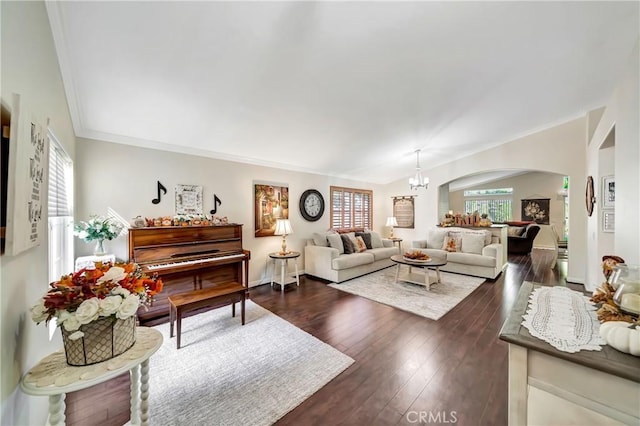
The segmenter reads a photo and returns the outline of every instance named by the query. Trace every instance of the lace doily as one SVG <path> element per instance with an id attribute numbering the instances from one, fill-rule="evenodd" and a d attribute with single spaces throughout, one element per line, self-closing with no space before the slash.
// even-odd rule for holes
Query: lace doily
<path id="1" fill-rule="evenodd" d="M 145 327 L 136 327 L 137 334 L 136 342 L 132 348 L 118 356 L 103 362 L 86 366 L 69 366 L 66 362 L 64 350 L 57 351 L 44 358 L 25 375 L 24 384 L 30 388 L 63 387 L 79 382 L 92 380 L 102 375 L 129 365 L 133 366 L 141 360 L 147 358 L 156 351 L 162 341 L 162 335 L 155 330 Z"/>
<path id="2" fill-rule="evenodd" d="M 597 308 L 590 302 L 588 298 L 579 292 L 571 290 L 565 287 L 541 287 L 536 289 L 530 294 L 527 312 L 523 317 L 522 325 L 529 330 L 531 335 L 547 342 L 560 351 L 574 353 L 583 350 L 601 350 L 601 345 L 607 343 L 599 336 L 599 323 L 595 312 Z"/>

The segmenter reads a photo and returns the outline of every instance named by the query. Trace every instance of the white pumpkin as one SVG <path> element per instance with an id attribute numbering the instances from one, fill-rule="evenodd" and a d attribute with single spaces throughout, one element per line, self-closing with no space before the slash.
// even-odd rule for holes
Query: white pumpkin
<path id="1" fill-rule="evenodd" d="M 636 356 L 640 356 L 640 328 L 638 327 L 630 328 L 631 324 L 627 322 L 619 321 L 609 321 L 601 324 L 600 327 L 600 335 L 610 346 L 622 352 Z"/>

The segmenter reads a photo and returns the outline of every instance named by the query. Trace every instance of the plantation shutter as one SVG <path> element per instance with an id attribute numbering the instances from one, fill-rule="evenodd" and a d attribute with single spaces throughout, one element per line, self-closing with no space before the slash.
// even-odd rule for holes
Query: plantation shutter
<path id="1" fill-rule="evenodd" d="M 330 221 L 332 229 L 370 228 L 372 223 L 372 209 L 371 205 L 372 199 L 372 191 L 348 188 L 335 187 L 331 187 L 331 217 Z"/>

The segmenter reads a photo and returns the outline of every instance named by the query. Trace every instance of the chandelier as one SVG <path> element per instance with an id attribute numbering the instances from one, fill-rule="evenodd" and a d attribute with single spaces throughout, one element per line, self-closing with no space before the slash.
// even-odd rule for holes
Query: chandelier
<path id="1" fill-rule="evenodd" d="M 427 189 L 429 182 L 429 178 L 423 178 L 421 173 L 420 162 L 420 149 L 415 151 L 417 156 L 416 171 L 415 176 L 409 179 L 409 185 L 412 190 L 416 190 L 421 187 Z"/>

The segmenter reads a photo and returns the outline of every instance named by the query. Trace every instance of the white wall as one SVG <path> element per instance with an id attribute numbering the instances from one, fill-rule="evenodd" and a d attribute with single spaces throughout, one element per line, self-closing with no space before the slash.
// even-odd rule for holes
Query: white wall
<path id="1" fill-rule="evenodd" d="M 523 137 L 489 150 L 423 171 L 424 175 L 429 177 L 431 182 L 427 191 L 420 190 L 416 202 L 416 230 L 398 229 L 396 233 L 407 240 L 424 238 L 428 229 L 438 223 L 438 187 L 460 177 L 495 170 L 513 169 L 518 170 L 536 170 L 569 176 L 572 188 L 569 192 L 571 236 L 569 255 L 568 275 L 571 282 L 584 282 L 586 265 L 586 239 L 585 230 L 586 224 L 584 202 L 584 189 L 581 184 L 585 179 L 585 170 L 587 122 L 585 118 L 579 118 L 557 126 Z M 390 184 L 386 189 L 389 195 L 400 195 L 410 193 L 407 180 L 412 171 L 408 170 L 407 178 Z"/>
<path id="2" fill-rule="evenodd" d="M 382 191 L 380 186 L 319 175 L 303 173 L 195 156 L 128 146 L 106 142 L 79 138 L 77 146 L 76 177 L 76 219 L 85 220 L 92 214 L 105 214 L 109 206 L 129 221 L 139 215 L 146 217 L 173 216 L 175 212 L 174 201 L 174 188 L 176 184 L 203 185 L 204 211 L 209 212 L 213 207 L 213 193 L 217 195 L 222 202 L 217 211 L 216 216 L 227 216 L 230 221 L 243 224 L 243 248 L 251 250 L 250 273 L 249 281 L 253 285 L 266 281 L 265 268 L 268 253 L 279 250 L 282 238 L 277 236 L 255 238 L 253 186 L 254 182 L 288 185 L 290 199 L 289 216 L 294 232 L 287 237 L 287 247 L 292 250 L 303 252 L 304 238 L 311 238 L 312 233 L 326 231 L 329 227 L 329 187 L 333 185 L 374 190 L 374 203 L 373 228 L 383 232 L 387 214 L 381 213 L 385 201 L 379 195 Z M 307 222 L 300 214 L 298 206 L 301 193 L 308 189 L 318 189 L 325 199 L 325 213 L 319 221 Z M 110 251 L 122 259 L 127 259 L 128 255 L 126 237 L 107 242 Z M 152 204 L 151 200 L 157 196 L 156 186 L 158 180 L 168 189 L 160 204 Z M 94 246 L 76 239 L 76 253 L 81 254 L 90 254 Z M 304 261 L 301 257 L 299 265 L 303 269 Z"/>
<path id="3" fill-rule="evenodd" d="M 628 264 L 640 265 L 640 222 L 637 215 L 640 210 L 640 138 L 640 90 L 639 83 L 640 39 L 629 59 L 627 67 L 601 117 L 596 113 L 597 124 L 587 149 L 587 174 L 593 176 L 598 188 L 597 195 L 601 194 L 600 187 L 602 177 L 611 173 L 612 169 L 601 164 L 602 152 L 601 148 L 611 130 L 615 126 L 615 149 L 613 166 L 616 182 L 616 200 L 615 204 L 616 226 L 614 237 L 614 253 L 624 259 Z M 588 269 L 587 288 L 592 289 L 602 282 L 600 248 L 602 235 L 600 231 L 601 211 L 600 203 L 596 202 L 594 212 L 588 221 Z"/>
<path id="4" fill-rule="evenodd" d="M 46 290 L 48 283 L 48 264 L 47 239 L 41 245 L 14 256 L 1 256 L 0 309 L 0 324 L 2 331 L 1 356 L 1 393 L 2 403 L 0 424 L 6 425 L 27 425 L 44 424 L 48 408 L 47 397 L 30 397 L 21 392 L 18 386 L 21 375 L 47 354 L 63 347 L 59 334 L 49 343 L 47 328 L 42 324 L 36 326 L 29 316 L 29 309 Z M 50 127 L 73 159 L 75 141 L 44 2 L 1 2 L 2 102 L 8 102 L 12 93 L 19 93 L 28 104 L 39 113 L 51 119 Z"/>

